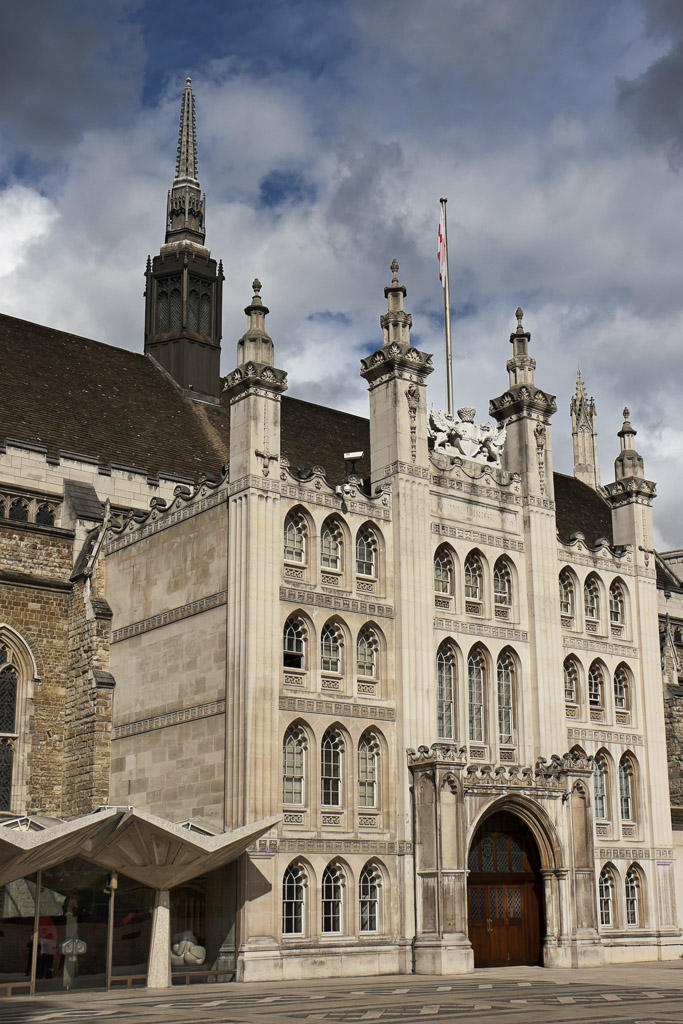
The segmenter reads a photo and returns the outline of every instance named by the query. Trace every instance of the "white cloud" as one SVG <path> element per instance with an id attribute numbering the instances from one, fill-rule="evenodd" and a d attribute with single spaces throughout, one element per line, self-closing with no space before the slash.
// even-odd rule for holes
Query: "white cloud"
<path id="1" fill-rule="evenodd" d="M 34 190 L 14 183 L 0 192 L 0 222 L 3 226 L 3 244 L 0 250 L 0 278 L 14 274 L 21 265 L 25 264 L 33 244 L 46 238 L 59 216 L 57 209 L 51 201 Z"/>

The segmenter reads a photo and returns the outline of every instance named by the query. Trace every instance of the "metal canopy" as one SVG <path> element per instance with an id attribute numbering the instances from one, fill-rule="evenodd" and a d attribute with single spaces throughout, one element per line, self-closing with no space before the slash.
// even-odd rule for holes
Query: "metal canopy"
<path id="1" fill-rule="evenodd" d="M 169 889 L 237 859 L 252 843 L 275 825 L 281 818 L 276 816 L 218 835 L 203 835 L 154 815 L 132 809 L 112 809 L 99 811 L 37 832 L 0 826 L 0 886 L 40 870 L 45 870 L 73 857 L 79 856 L 106 869 L 114 870 L 155 889 Z"/>

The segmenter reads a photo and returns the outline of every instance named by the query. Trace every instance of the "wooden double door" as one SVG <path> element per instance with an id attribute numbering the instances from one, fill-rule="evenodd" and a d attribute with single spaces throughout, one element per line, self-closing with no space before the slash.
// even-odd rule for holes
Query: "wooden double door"
<path id="1" fill-rule="evenodd" d="M 534 839 L 524 823 L 509 813 L 499 812 L 485 821 L 476 834 L 471 845 L 468 864 L 468 923 L 469 937 L 473 947 L 475 967 L 539 964 L 542 957 L 543 913 L 538 854 Z"/>

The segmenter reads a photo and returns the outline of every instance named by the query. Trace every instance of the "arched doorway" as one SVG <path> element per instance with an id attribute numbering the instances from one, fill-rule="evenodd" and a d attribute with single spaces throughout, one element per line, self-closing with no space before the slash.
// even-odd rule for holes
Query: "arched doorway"
<path id="1" fill-rule="evenodd" d="M 539 852 L 532 833 L 521 819 L 508 811 L 498 811 L 486 818 L 473 837 L 468 858 L 468 930 L 474 953 L 474 967 L 532 964 L 542 964 L 543 918 L 543 902 Z"/>

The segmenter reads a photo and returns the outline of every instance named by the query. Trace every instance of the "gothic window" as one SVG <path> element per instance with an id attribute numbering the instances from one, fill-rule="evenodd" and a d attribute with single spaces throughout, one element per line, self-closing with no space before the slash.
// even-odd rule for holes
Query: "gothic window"
<path id="1" fill-rule="evenodd" d="M 377 867 L 372 864 L 366 864 L 361 873 L 359 881 L 359 905 L 360 931 L 363 933 L 379 931 L 379 903 L 381 883 L 381 875 Z"/>
<path id="2" fill-rule="evenodd" d="M 334 622 L 327 622 L 323 628 L 321 635 L 321 667 L 323 672 L 340 674 L 342 670 L 342 659 L 343 635 L 340 627 Z"/>
<path id="3" fill-rule="evenodd" d="M 55 516 L 54 509 L 49 504 L 43 503 L 38 507 L 35 520 L 37 524 L 45 526 L 54 526 L 55 520 Z"/>
<path id="4" fill-rule="evenodd" d="M 633 763 L 625 754 L 620 760 L 618 772 L 619 784 L 620 808 L 620 812 L 622 820 L 627 821 L 633 821 L 635 818 L 634 811 L 633 788 L 633 780 L 634 774 Z"/>
<path id="5" fill-rule="evenodd" d="M 337 729 L 328 729 L 323 738 L 321 746 L 321 802 L 323 806 L 332 807 L 340 807 L 342 802 L 342 761 L 344 745 L 342 737 Z"/>
<path id="6" fill-rule="evenodd" d="M 599 709 L 603 708 L 603 698 L 604 678 L 602 668 L 598 662 L 593 662 L 589 669 L 588 678 L 588 689 L 589 707 Z"/>
<path id="7" fill-rule="evenodd" d="M 482 601 L 483 583 L 483 573 L 481 560 L 475 552 L 470 552 L 465 561 L 464 568 L 465 592 L 465 596 L 467 600 Z"/>
<path id="8" fill-rule="evenodd" d="M 180 330 L 182 327 L 182 302 L 180 288 L 173 288 L 170 293 L 169 310 L 169 324 L 170 330 Z"/>
<path id="9" fill-rule="evenodd" d="M 188 298 L 188 328 L 193 331 L 198 331 L 199 325 L 199 293 L 196 288 L 192 288 L 189 293 Z"/>
<path id="10" fill-rule="evenodd" d="M 304 868 L 298 864 L 291 864 L 286 870 L 283 876 L 282 895 L 282 931 L 284 935 L 304 935 L 305 913 L 305 896 L 308 879 Z"/>
<path id="11" fill-rule="evenodd" d="M 469 737 L 471 741 L 484 741 L 484 702 L 486 663 L 483 652 L 479 649 L 475 649 L 470 654 L 468 660 L 468 691 L 469 713 Z"/>
<path id="12" fill-rule="evenodd" d="M 358 766 L 359 806 L 365 808 L 377 808 L 378 767 L 380 747 L 376 736 L 372 733 L 365 733 L 360 740 L 358 750 Z"/>
<path id="13" fill-rule="evenodd" d="M 324 523 L 321 533 L 321 566 L 325 569 L 330 569 L 338 571 L 342 570 L 342 532 L 339 524 L 333 520 L 329 520 Z"/>
<path id="14" fill-rule="evenodd" d="M 598 754 L 595 760 L 593 774 L 594 799 L 595 809 L 595 817 L 599 819 L 608 819 L 607 793 L 608 765 L 606 759 L 603 755 Z"/>
<path id="15" fill-rule="evenodd" d="M 17 739 L 17 709 L 18 675 L 16 667 L 11 663 L 12 653 L 5 645 L 0 645 L 0 811 L 9 811 L 11 807 L 14 752 Z"/>
<path id="16" fill-rule="evenodd" d="M 283 667 L 303 670 L 306 666 L 306 643 L 307 637 L 305 627 L 301 619 L 295 616 L 290 616 L 286 621 L 283 632 Z"/>
<path id="17" fill-rule="evenodd" d="M 452 739 L 454 735 L 454 691 L 456 658 L 452 645 L 448 643 L 442 643 L 437 652 L 437 734 L 439 739 Z"/>
<path id="18" fill-rule="evenodd" d="M 304 781 L 306 738 L 305 734 L 301 726 L 293 725 L 286 730 L 283 743 L 283 803 L 299 805 L 304 804 Z"/>
<path id="19" fill-rule="evenodd" d="M 514 688 L 515 665 L 513 657 L 509 651 L 505 651 L 499 657 L 497 663 L 498 726 L 499 730 L 499 743 L 504 744 L 512 744 L 514 740 L 513 696 Z"/>
<path id="20" fill-rule="evenodd" d="M 306 559 L 307 524 L 304 515 L 294 510 L 286 515 L 284 526 L 284 561 L 295 562 L 305 565 Z"/>
<path id="21" fill-rule="evenodd" d="M 28 503 L 23 499 L 17 498 L 12 501 L 9 507 L 9 519 L 18 522 L 28 522 Z"/>
<path id="22" fill-rule="evenodd" d="M 0 518 L 5 518 L 6 516 L 6 508 L 4 500 L 0 499 Z"/>
<path id="23" fill-rule="evenodd" d="M 614 674 L 614 696 L 615 708 L 621 710 L 628 710 L 630 707 L 630 696 L 629 673 L 626 667 L 622 664 L 617 667 Z"/>
<path id="24" fill-rule="evenodd" d="M 453 594 L 454 567 L 453 558 L 446 547 L 442 546 L 436 552 L 434 558 L 434 589 L 435 593 L 449 596 Z"/>
<path id="25" fill-rule="evenodd" d="M 574 658 L 569 657 L 564 660 L 564 678 L 565 702 L 573 704 L 578 703 L 579 683 L 579 676 L 577 663 Z"/>
<path id="26" fill-rule="evenodd" d="M 325 870 L 322 880 L 322 933 L 338 933 L 342 932 L 343 912 L 343 891 L 345 880 L 341 867 L 337 865 L 330 865 Z"/>
<path id="27" fill-rule="evenodd" d="M 494 593 L 494 603 L 497 608 L 510 608 L 512 605 L 512 577 L 510 567 L 506 558 L 499 558 L 495 563 L 493 571 Z"/>
<path id="28" fill-rule="evenodd" d="M 584 586 L 584 607 L 586 619 L 593 621 L 599 620 L 600 616 L 600 597 L 598 580 L 593 574 L 587 577 Z"/>
<path id="29" fill-rule="evenodd" d="M 376 680 L 377 676 L 378 652 L 379 648 L 378 639 L 374 630 L 369 627 L 364 627 L 359 633 L 357 640 L 357 672 L 359 676 Z"/>
<path id="30" fill-rule="evenodd" d="M 370 527 L 365 526 L 358 532 L 356 543 L 356 552 L 357 574 L 374 578 L 377 576 L 377 553 L 378 549 L 377 538 L 374 532 Z"/>
<path id="31" fill-rule="evenodd" d="M 568 617 L 574 617 L 575 597 L 575 593 L 574 582 L 571 574 L 568 570 L 564 570 L 560 573 L 559 580 L 559 587 L 561 614 Z"/>
<path id="32" fill-rule="evenodd" d="M 170 327 L 169 294 L 167 288 L 160 288 L 157 295 L 157 321 L 156 328 L 159 333 L 165 333 L 169 331 Z"/>
<path id="33" fill-rule="evenodd" d="M 209 291 L 203 291 L 201 295 L 200 304 L 200 315 L 199 332 L 206 336 L 211 336 L 211 299 Z"/>
<path id="34" fill-rule="evenodd" d="M 641 922 L 642 917 L 641 902 L 641 881 L 639 872 L 635 865 L 631 865 L 625 876 L 626 921 L 627 925 L 638 926 Z"/>
<path id="35" fill-rule="evenodd" d="M 610 586 L 609 595 L 610 622 L 612 626 L 619 626 L 624 624 L 624 610 L 625 606 L 624 591 L 621 584 L 618 580 L 614 580 Z"/>
<path id="36" fill-rule="evenodd" d="M 611 926 L 614 921 L 614 880 L 612 872 L 608 867 L 604 867 L 600 873 L 598 882 L 599 896 L 600 924 L 604 926 Z"/>

